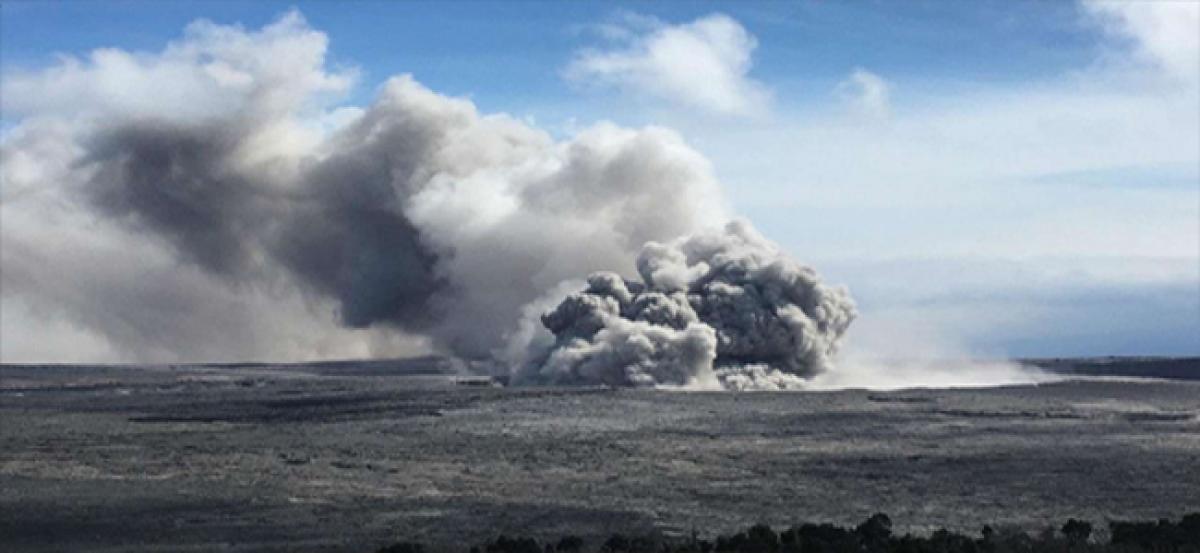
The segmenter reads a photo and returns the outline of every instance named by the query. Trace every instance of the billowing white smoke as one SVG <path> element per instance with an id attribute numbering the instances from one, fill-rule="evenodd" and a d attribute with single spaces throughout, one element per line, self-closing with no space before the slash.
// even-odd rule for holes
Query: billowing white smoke
<path id="1" fill-rule="evenodd" d="M 544 326 L 555 335 L 552 345 L 533 344 L 517 381 L 647 386 L 652 385 L 746 389 L 778 389 L 802 387 L 805 380 L 830 368 L 839 340 L 855 316 L 855 306 L 844 288 L 826 286 L 811 269 L 790 259 L 743 221 L 734 221 L 720 231 L 704 232 L 668 243 L 651 242 L 644 247 L 636 263 L 642 282 L 626 281 L 615 273 L 599 272 L 588 278 L 587 289 L 570 295 L 541 318 Z"/>

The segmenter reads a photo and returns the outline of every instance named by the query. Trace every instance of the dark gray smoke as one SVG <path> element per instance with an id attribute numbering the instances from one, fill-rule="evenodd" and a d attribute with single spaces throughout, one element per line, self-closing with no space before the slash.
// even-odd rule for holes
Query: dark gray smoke
<path id="1" fill-rule="evenodd" d="M 554 337 L 554 343 L 541 351 L 535 346 L 519 378 L 529 381 L 556 383 L 600 383 L 623 386 L 671 385 L 675 386 L 779 389 L 794 387 L 829 368 L 839 340 L 855 316 L 855 307 L 844 288 L 824 286 L 812 270 L 791 260 L 742 221 L 734 221 L 721 232 L 705 232 L 666 244 L 648 243 L 636 262 L 641 281 L 628 281 L 613 273 L 599 272 L 589 277 L 586 290 L 570 295 L 540 319 Z"/>
<path id="2" fill-rule="evenodd" d="M 114 220 L 166 240 L 181 259 L 215 275 L 235 281 L 251 280 L 264 266 L 286 269 L 299 285 L 336 300 L 342 324 L 357 328 L 383 323 L 419 330 L 431 322 L 429 299 L 442 283 L 434 273 L 435 255 L 422 246 L 418 231 L 402 212 L 406 190 L 392 187 L 393 178 L 411 177 L 417 162 L 357 143 L 309 167 L 303 178 L 283 189 L 272 188 L 263 175 L 237 165 L 242 130 L 236 122 L 226 121 L 223 125 L 136 121 L 99 132 L 81 163 L 93 173 L 83 190 L 94 208 Z M 409 147 L 396 152 L 421 156 L 421 135 L 413 129 L 389 129 L 391 133 L 409 136 Z M 358 126 L 345 133 L 353 135 Z"/>
<path id="3" fill-rule="evenodd" d="M 83 191 L 96 208 L 104 211 L 111 217 L 145 228 L 173 244 L 183 259 L 217 273 L 234 274 L 243 271 L 249 259 L 249 252 L 239 237 L 251 233 L 257 220 L 252 214 L 255 192 L 249 181 L 228 166 L 227 159 L 237 145 L 231 129 L 180 126 L 167 122 L 140 122 L 101 131 L 89 145 L 87 155 L 79 163 L 93 167 L 93 175 Z"/>

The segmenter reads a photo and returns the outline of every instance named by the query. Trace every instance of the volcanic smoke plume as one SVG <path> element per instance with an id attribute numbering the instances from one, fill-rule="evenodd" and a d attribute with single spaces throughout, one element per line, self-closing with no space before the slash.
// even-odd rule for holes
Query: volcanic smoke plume
<path id="1" fill-rule="evenodd" d="M 602 122 L 560 139 L 508 114 L 482 115 L 470 101 L 436 94 L 406 74 L 389 79 L 366 108 L 337 103 L 354 82 L 354 73 L 325 68 L 326 38 L 294 12 L 256 32 L 199 21 L 159 54 L 105 49 L 39 72 L 5 75 L 2 108 L 17 123 L 2 136 L 3 186 L 0 190 L 4 361 L 20 361 L 23 343 L 56 344 L 54 353 L 28 352 L 29 360 L 144 361 L 299 360 L 437 352 L 517 371 L 518 382 L 758 386 L 765 382 L 786 384 L 824 370 L 854 311 L 844 291 L 822 286 L 810 270 L 793 263 L 741 221 L 720 229 L 730 218 L 709 162 L 672 131 L 653 127 L 629 129 Z M 572 280 L 597 271 L 585 292 L 562 299 Z M 542 327 L 536 320 L 559 300 Z"/>
<path id="2" fill-rule="evenodd" d="M 829 368 L 839 340 L 855 315 L 855 307 L 844 288 L 823 285 L 812 270 L 789 259 L 742 220 L 729 223 L 722 232 L 705 232 L 664 244 L 652 242 L 644 247 L 636 263 L 642 281 L 628 281 L 612 272 L 598 272 L 589 277 L 586 290 L 570 295 L 540 320 L 556 336 L 553 344 L 527 363 L 520 377 L 525 380 L 556 383 L 602 383 L 612 385 L 671 385 L 675 386 L 779 389 L 802 386 L 805 379 Z"/>

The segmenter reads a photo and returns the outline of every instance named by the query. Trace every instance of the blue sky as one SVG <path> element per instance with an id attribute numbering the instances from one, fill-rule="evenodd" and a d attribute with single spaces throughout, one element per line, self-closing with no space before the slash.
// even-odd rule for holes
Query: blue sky
<path id="1" fill-rule="evenodd" d="M 406 73 L 439 94 L 467 97 L 484 113 L 506 112 L 562 138 L 603 119 L 627 126 L 659 125 L 674 129 L 711 162 L 733 210 L 832 280 L 849 284 L 864 313 L 855 331 L 873 335 L 937 334 L 954 349 L 976 355 L 1200 354 L 1200 119 L 1195 5 L 1186 3 L 972 2 L 349 2 L 202 2 L 6 2 L 0 5 L 1 69 L 5 75 L 34 74 L 58 63 L 60 53 L 85 59 L 94 48 L 115 48 L 154 56 L 196 19 L 259 30 L 293 8 L 329 39 L 326 67 L 356 70 L 358 79 L 329 106 L 366 106 L 389 76 Z M 743 68 L 730 61 L 727 82 L 694 82 L 644 62 L 655 36 L 720 13 L 752 42 L 714 45 L 716 53 L 747 57 Z M 17 105 L 2 114 L 7 128 L 33 113 Z"/>
<path id="2" fill-rule="evenodd" d="M 728 14 L 748 27 L 764 46 L 756 54 L 752 74 L 791 96 L 821 96 L 853 66 L 864 66 L 940 88 L 1037 79 L 1090 63 L 1102 42 L 1095 29 L 1080 23 L 1080 7 L 1066 2 L 976 2 L 968 4 L 937 2 L 542 2 L 314 2 L 117 2 L 8 2 L 3 5 L 4 61 L 5 67 L 37 67 L 53 62 L 56 53 L 82 54 L 101 46 L 156 52 L 193 20 L 204 19 L 259 28 L 296 6 L 312 26 L 331 36 L 331 63 L 361 67 L 364 79 L 357 100 L 369 98 L 370 86 L 396 73 L 411 73 L 432 88 L 446 94 L 471 96 L 485 111 L 539 112 L 539 106 L 580 103 L 559 77 L 557 69 L 568 62 L 574 50 L 591 42 L 588 27 L 633 12 L 679 23 L 717 12 Z"/>

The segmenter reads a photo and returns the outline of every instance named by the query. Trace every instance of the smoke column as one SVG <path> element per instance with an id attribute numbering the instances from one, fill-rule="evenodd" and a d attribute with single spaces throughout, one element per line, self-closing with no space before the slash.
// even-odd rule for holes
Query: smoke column
<path id="1" fill-rule="evenodd" d="M 327 38 L 294 11 L 258 31 L 198 21 L 158 53 L 102 49 L 39 71 L 5 73 L 0 94 L 6 126 L 0 138 L 0 361 L 139 362 L 286 361 L 440 353 L 471 361 L 520 383 L 751 389 L 842 386 L 911 379 L 887 364 L 853 361 L 829 370 L 856 309 L 845 289 L 824 285 L 813 271 L 786 256 L 743 221 L 732 220 L 708 161 L 670 130 L 598 123 L 562 139 L 506 114 L 481 114 L 469 100 L 436 94 L 406 74 L 387 79 L 364 108 L 340 103 L 357 79 L 354 71 L 326 67 Z"/>
<path id="2" fill-rule="evenodd" d="M 2 235 L 5 360 L 14 360 L 24 341 L 47 343 L 46 334 L 63 333 L 63 350 L 85 360 L 165 361 L 300 360 L 335 356 L 398 355 L 432 351 L 473 359 L 487 359 L 507 345 L 526 305 L 565 280 L 600 269 L 631 273 L 638 250 L 648 241 L 668 241 L 729 218 L 708 162 L 670 130 L 595 124 L 562 141 L 505 114 L 482 115 L 470 101 L 438 95 L 406 75 L 388 79 L 367 108 L 336 104 L 354 82 L 353 72 L 332 72 L 325 67 L 326 38 L 293 12 L 257 32 L 199 21 L 157 55 L 98 49 L 85 60 L 69 59 L 44 71 L 5 75 L 3 113 L 19 120 L 3 137 Z"/>
<path id="3" fill-rule="evenodd" d="M 628 386 L 668 385 L 686 387 L 723 387 L 737 389 L 782 389 L 803 387 L 806 380 L 829 369 L 840 338 L 855 316 L 855 307 L 844 288 L 825 286 L 811 269 L 794 262 L 742 221 L 734 221 L 720 231 L 704 232 L 665 244 L 652 242 L 644 247 L 636 262 L 641 281 L 627 281 L 615 273 L 599 272 L 589 276 L 586 290 L 570 295 L 540 319 L 545 327 L 554 334 L 553 344 L 540 350 L 535 344 L 520 374 L 521 380 L 557 383 L 599 383 Z"/>
<path id="4" fill-rule="evenodd" d="M 792 261 L 742 221 L 731 222 L 709 163 L 671 130 L 598 124 L 562 140 L 505 114 L 483 115 L 468 100 L 437 95 L 406 74 L 389 79 L 366 108 L 337 104 L 356 76 L 325 68 L 326 37 L 293 12 L 257 32 L 199 21 L 157 55 L 103 49 L 42 71 L 5 75 L 3 112 L 19 119 L 2 137 L 3 187 L 0 191 L 6 362 L 26 339 L 62 345 L 65 360 L 177 361 L 286 360 L 439 352 L 470 360 L 486 360 L 519 382 L 759 388 L 791 387 L 829 368 L 839 339 L 855 315 L 846 291 L 821 284 L 813 271 Z M 583 292 L 567 294 L 575 279 L 592 273 Z"/>

